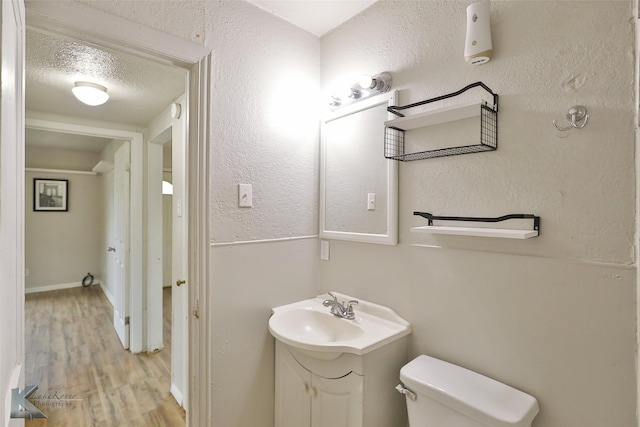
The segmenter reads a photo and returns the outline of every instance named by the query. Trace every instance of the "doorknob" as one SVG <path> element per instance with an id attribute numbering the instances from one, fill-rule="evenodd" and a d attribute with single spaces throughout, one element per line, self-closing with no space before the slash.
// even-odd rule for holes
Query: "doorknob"
<path id="1" fill-rule="evenodd" d="M 114 252 L 116 251 L 115 247 L 108 247 L 108 252 Z"/>
<path id="2" fill-rule="evenodd" d="M 181 279 L 179 279 L 176 281 L 176 285 L 178 286 L 182 286 L 181 285 L 186 283 L 186 281 Z"/>

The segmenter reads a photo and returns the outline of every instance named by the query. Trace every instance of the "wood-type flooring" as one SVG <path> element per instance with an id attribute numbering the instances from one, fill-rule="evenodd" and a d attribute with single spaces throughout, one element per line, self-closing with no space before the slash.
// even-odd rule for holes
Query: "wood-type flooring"
<path id="1" fill-rule="evenodd" d="M 152 354 L 132 354 L 123 348 L 113 328 L 113 308 L 98 285 L 85 288 L 76 288 L 26 295 L 25 308 L 26 351 L 25 378 L 27 385 L 38 384 L 38 389 L 30 399 L 48 418 L 26 421 L 26 427 L 130 427 L 157 426 L 184 427 L 185 413 L 170 393 L 171 313 L 171 289 L 166 287 L 163 294 L 164 328 L 164 349 Z"/>

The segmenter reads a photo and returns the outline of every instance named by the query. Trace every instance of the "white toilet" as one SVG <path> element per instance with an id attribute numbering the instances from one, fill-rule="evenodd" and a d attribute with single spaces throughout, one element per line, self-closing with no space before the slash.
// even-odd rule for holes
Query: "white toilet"
<path id="1" fill-rule="evenodd" d="M 396 387 L 399 392 L 405 393 L 410 427 L 530 427 L 533 419 L 539 411 L 537 400 L 529 395 L 497 381 L 456 365 L 425 355 L 421 355 L 401 368 L 400 373 L 401 384 Z"/>

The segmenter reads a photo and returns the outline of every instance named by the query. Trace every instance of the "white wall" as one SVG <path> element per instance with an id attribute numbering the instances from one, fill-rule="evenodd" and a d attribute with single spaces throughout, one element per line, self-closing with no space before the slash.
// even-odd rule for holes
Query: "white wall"
<path id="1" fill-rule="evenodd" d="M 427 353 L 473 369 L 528 392 L 539 399 L 541 410 L 534 427 L 571 426 L 591 427 L 636 425 L 634 211 L 635 192 L 633 89 L 633 34 L 631 2 L 491 2 L 494 57 L 487 65 L 472 67 L 463 62 L 467 2 L 435 1 L 379 2 L 322 39 L 323 91 L 328 92 L 349 74 L 391 71 L 402 105 L 454 91 L 480 79 L 500 95 L 498 151 L 400 164 L 400 246 L 387 247 L 332 241 L 330 261 L 321 263 L 321 290 L 333 289 L 391 306 L 413 324 L 410 356 Z M 496 216 L 508 213 L 534 213 L 542 217 L 541 237 L 525 241 L 410 234 L 409 227 L 425 223 L 411 213 L 417 210 L 443 215 Z M 560 136 L 551 123 L 555 119 L 562 123 L 566 110 L 574 104 L 587 105 L 591 118 L 586 128 Z"/>
<path id="2" fill-rule="evenodd" d="M 211 276 L 212 310 L 213 427 L 270 426 L 273 421 L 274 342 L 267 329 L 270 308 L 315 295 L 317 291 L 318 245 L 316 238 L 278 242 L 274 240 L 317 235 L 318 212 L 319 134 L 316 93 L 319 89 L 319 40 L 312 36 L 244 2 L 221 2 L 208 12 L 210 29 L 207 33 L 207 43 L 214 43 L 212 92 L 211 203 Z M 237 208 L 237 186 L 240 182 L 253 184 L 253 209 Z M 265 240 L 270 242 L 223 246 L 229 242 Z"/>
<path id="3" fill-rule="evenodd" d="M 100 245 L 104 219 L 102 199 L 102 189 L 99 178 L 95 175 L 57 174 L 30 171 L 25 173 L 25 266 L 30 271 L 26 279 L 26 289 L 32 291 L 36 288 L 59 285 L 78 284 L 89 271 L 99 278 L 101 273 L 100 254 L 102 249 Z M 26 167 L 90 171 L 98 160 L 98 153 L 30 148 L 26 152 Z M 33 208 L 33 178 L 63 179 L 68 180 L 68 212 L 36 212 Z"/>

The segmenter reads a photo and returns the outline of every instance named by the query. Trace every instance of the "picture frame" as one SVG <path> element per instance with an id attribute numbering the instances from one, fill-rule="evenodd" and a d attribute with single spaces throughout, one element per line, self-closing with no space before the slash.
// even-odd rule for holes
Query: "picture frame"
<path id="1" fill-rule="evenodd" d="M 34 178 L 33 187 L 34 198 L 33 201 L 33 211 L 50 212 L 64 212 L 68 211 L 68 180 L 62 180 L 38 178 Z"/>

